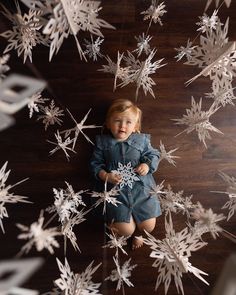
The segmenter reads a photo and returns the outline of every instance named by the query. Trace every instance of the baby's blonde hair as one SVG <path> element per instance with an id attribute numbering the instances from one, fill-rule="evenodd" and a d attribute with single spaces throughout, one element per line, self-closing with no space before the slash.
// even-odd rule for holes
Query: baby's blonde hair
<path id="1" fill-rule="evenodd" d="M 140 108 L 132 102 L 130 100 L 124 99 L 116 99 L 111 105 L 108 110 L 107 112 L 106 119 L 106 125 L 108 128 L 110 118 L 116 113 L 122 113 L 128 111 L 130 111 L 134 113 L 137 117 L 136 132 L 140 132 L 141 130 L 141 124 L 142 112 Z"/>

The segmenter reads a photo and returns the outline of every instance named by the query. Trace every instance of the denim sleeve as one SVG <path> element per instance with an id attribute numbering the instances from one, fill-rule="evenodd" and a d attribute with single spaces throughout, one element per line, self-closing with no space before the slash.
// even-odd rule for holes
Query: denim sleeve
<path id="1" fill-rule="evenodd" d="M 101 141 L 100 137 L 96 137 L 96 142 L 95 146 L 90 162 L 90 170 L 92 174 L 95 178 L 99 179 L 98 174 L 100 170 L 105 169 L 105 162 L 103 150 Z"/>
<path id="2" fill-rule="evenodd" d="M 152 147 L 150 141 L 150 136 L 145 136 L 144 150 L 141 156 L 141 163 L 146 163 L 149 167 L 149 172 L 152 173 L 156 171 L 158 167 L 160 156 L 160 152 Z"/>

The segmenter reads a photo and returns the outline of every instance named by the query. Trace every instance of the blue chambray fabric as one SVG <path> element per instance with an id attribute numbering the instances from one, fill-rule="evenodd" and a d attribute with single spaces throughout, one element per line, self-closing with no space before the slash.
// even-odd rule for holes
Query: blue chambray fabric
<path id="1" fill-rule="evenodd" d="M 120 189 L 119 195 L 116 196 L 117 200 L 121 202 L 117 207 L 109 203 L 106 206 L 106 220 L 108 223 L 115 222 L 130 222 L 131 214 L 137 224 L 150 218 L 161 215 L 161 211 L 159 202 L 156 196 L 151 196 L 150 191 L 155 187 L 155 181 L 152 175 L 157 169 L 159 161 L 159 151 L 151 146 L 150 139 L 150 135 L 146 134 L 133 133 L 127 140 L 120 142 L 118 141 L 109 134 L 103 135 L 98 135 L 96 138 L 96 143 L 90 163 L 90 169 L 96 181 L 95 186 L 95 190 L 100 192 L 104 191 L 104 182 L 99 179 L 98 172 L 102 169 L 108 172 L 118 169 L 118 162 L 125 166 L 130 162 L 133 168 L 137 166 L 141 163 L 147 163 L 150 169 L 148 174 L 144 176 L 140 176 L 137 174 L 139 181 L 132 182 L 132 189 L 127 184 Z M 109 184 L 108 183 L 108 191 L 115 185 Z"/>

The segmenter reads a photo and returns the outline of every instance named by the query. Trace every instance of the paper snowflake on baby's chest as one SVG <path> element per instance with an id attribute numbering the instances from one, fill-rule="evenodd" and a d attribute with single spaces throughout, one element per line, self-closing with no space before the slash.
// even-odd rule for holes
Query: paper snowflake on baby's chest
<path id="1" fill-rule="evenodd" d="M 133 184 L 136 181 L 140 181 L 140 180 L 137 176 L 135 172 L 133 166 L 132 168 L 131 162 L 126 163 L 128 164 L 123 164 L 119 162 L 118 165 L 118 169 L 116 170 L 112 170 L 111 172 L 119 175 L 123 178 L 122 179 L 119 185 L 121 189 L 122 188 L 125 186 L 129 186 L 132 190 Z"/>

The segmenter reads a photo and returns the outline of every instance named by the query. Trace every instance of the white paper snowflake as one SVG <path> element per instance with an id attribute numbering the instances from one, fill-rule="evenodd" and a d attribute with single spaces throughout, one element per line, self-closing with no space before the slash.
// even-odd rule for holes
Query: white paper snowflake
<path id="1" fill-rule="evenodd" d="M 160 194 L 165 194 L 166 192 L 164 188 L 164 181 L 166 180 L 164 180 L 159 184 L 155 184 L 155 185 L 150 192 L 150 193 L 152 196 L 156 196 L 158 198 Z"/>
<path id="2" fill-rule="evenodd" d="M 131 164 L 131 162 L 126 163 L 128 164 L 123 164 L 119 162 L 118 161 L 118 166 L 117 170 L 112 170 L 111 172 L 116 174 L 122 177 L 120 184 L 119 182 L 119 187 L 122 188 L 125 186 L 129 186 L 132 190 L 133 184 L 133 182 L 138 181 L 140 181 L 139 177 L 137 175 L 134 170 L 134 169 Z"/>
<path id="3" fill-rule="evenodd" d="M 29 240 L 21 249 L 22 250 L 18 253 L 21 254 L 25 253 L 27 254 L 33 246 L 34 244 L 38 252 L 40 252 L 45 249 L 46 249 L 51 253 L 49 254 L 54 254 L 54 247 L 59 249 L 59 244 L 55 238 L 57 236 L 61 235 L 61 234 L 56 227 L 45 229 L 44 230 L 43 224 L 44 222 L 43 211 L 41 211 L 40 214 L 38 221 L 34 222 L 30 226 L 26 226 L 21 224 L 17 224 L 17 226 L 23 233 L 18 235 L 18 239 Z"/>
<path id="4" fill-rule="evenodd" d="M 156 0 L 152 0 L 152 3 L 150 7 L 145 11 L 144 11 L 140 13 L 144 15 L 144 20 L 149 20 L 150 18 L 150 22 L 151 24 L 151 21 L 154 21 L 154 23 L 158 23 L 157 22 L 161 25 L 163 25 L 162 20 L 161 22 L 161 18 L 167 11 L 164 9 L 165 7 L 164 1 L 159 4 L 157 3 L 160 1 Z M 149 23 L 149 27 L 150 25 Z"/>
<path id="5" fill-rule="evenodd" d="M 181 231 L 176 233 L 173 227 L 173 223 L 169 214 L 169 222 L 166 222 L 166 237 L 162 240 L 158 240 L 153 236 L 146 232 L 147 238 L 143 238 L 144 244 L 149 245 L 152 251 L 150 257 L 156 259 L 152 265 L 153 267 L 157 268 L 158 274 L 156 283 L 155 290 L 157 290 L 161 283 L 164 283 L 165 295 L 168 291 L 172 278 L 173 277 L 178 294 L 180 290 L 183 295 L 184 291 L 182 281 L 182 275 L 189 272 L 195 275 L 199 279 L 208 284 L 206 280 L 201 275 L 207 275 L 206 273 L 195 267 L 189 262 L 189 258 L 191 257 L 192 253 L 200 249 L 207 244 L 199 239 L 198 235 L 192 235 L 188 230 L 188 228 L 185 228 Z"/>
<path id="6" fill-rule="evenodd" d="M 207 111 L 203 111 L 201 110 L 202 106 L 202 101 L 201 97 L 199 103 L 195 103 L 194 97 L 192 97 L 191 100 L 192 108 L 190 109 L 186 109 L 186 116 L 185 113 L 181 119 L 171 119 L 177 122 L 174 124 L 181 125 L 186 125 L 188 126 L 185 130 L 180 133 L 175 136 L 177 136 L 185 132 L 188 134 L 195 130 L 197 132 L 199 140 L 204 143 L 205 147 L 207 147 L 206 143 L 206 139 L 211 139 L 211 137 L 209 131 L 212 131 L 217 133 L 224 134 L 223 133 L 211 124 L 209 120 L 212 115 L 220 108 L 218 107 L 214 107 L 214 105 Z"/>
<path id="7" fill-rule="evenodd" d="M 0 57 L 0 82 L 6 77 L 5 73 L 10 70 L 10 68 L 7 64 L 8 60 L 9 60 L 10 56 L 9 54 L 6 54 Z"/>
<path id="8" fill-rule="evenodd" d="M 205 12 L 211 4 L 213 0 L 207 0 L 206 7 L 205 8 Z M 224 3 L 225 3 L 227 7 L 229 7 L 231 3 L 231 0 L 224 0 Z M 215 0 L 215 7 L 218 8 L 219 6 L 220 0 Z M 221 1 L 222 2 L 223 4 L 223 1 Z"/>
<path id="9" fill-rule="evenodd" d="M 196 30 L 204 33 L 209 30 L 212 31 L 212 30 L 216 30 L 217 25 L 222 25 L 221 23 L 219 24 L 217 23 L 221 21 L 220 20 L 217 14 L 218 14 L 218 11 L 216 10 L 215 9 L 211 17 L 208 17 L 205 13 L 203 16 L 199 17 L 200 21 L 200 22 L 195 23 L 200 27 Z"/>
<path id="10" fill-rule="evenodd" d="M 152 38 L 152 37 L 148 35 L 146 37 L 145 33 L 142 33 L 142 35 L 140 35 L 137 37 L 135 36 L 136 41 L 137 39 L 137 49 L 136 49 L 132 52 L 136 52 L 138 57 L 143 53 L 141 52 L 145 52 L 146 56 L 147 55 L 151 53 L 151 50 L 149 42 Z"/>
<path id="11" fill-rule="evenodd" d="M 116 63 L 112 61 L 110 57 L 109 56 L 105 56 L 106 62 L 107 60 L 108 65 L 102 65 L 102 69 L 97 70 L 103 72 L 107 73 L 110 73 L 115 75 L 117 67 Z"/>
<path id="12" fill-rule="evenodd" d="M 4 217 L 9 217 L 6 207 L 6 204 L 14 204 L 19 202 L 24 203 L 31 203 L 31 202 L 27 200 L 26 201 L 27 197 L 18 195 L 14 195 L 14 194 L 9 192 L 12 188 L 27 180 L 27 179 L 20 181 L 13 185 L 6 185 L 6 182 L 11 171 L 11 170 L 6 171 L 6 169 L 8 162 L 4 162 L 6 163 L 1 167 L 0 172 L 0 226 L 2 230 L 3 233 L 5 233 L 3 225 L 3 221 L 2 221 Z"/>
<path id="13" fill-rule="evenodd" d="M 34 112 L 37 112 L 37 114 L 40 110 L 40 106 L 41 108 L 43 103 L 44 104 L 47 100 L 48 102 L 49 98 L 46 98 L 42 97 L 42 96 L 40 92 L 38 92 L 34 94 L 29 98 L 28 106 L 29 110 L 29 117 L 32 118 Z"/>
<path id="14" fill-rule="evenodd" d="M 65 154 L 68 161 L 69 161 L 70 156 L 67 151 L 73 151 L 71 152 L 76 153 L 72 147 L 68 147 L 73 143 L 73 140 L 69 138 L 66 138 L 64 142 L 61 136 L 60 137 L 60 133 L 57 129 L 57 133 L 54 133 L 54 134 L 56 138 L 57 142 L 53 142 L 49 140 L 46 141 L 52 144 L 57 146 L 52 150 L 50 152 L 49 151 L 50 155 L 54 154 L 54 153 L 61 149 Z"/>
<path id="15" fill-rule="evenodd" d="M 93 260 L 89 265 L 85 270 L 85 271 L 79 274 L 74 273 L 70 268 L 70 266 L 68 263 L 67 259 L 65 257 L 65 265 L 62 264 L 58 258 L 57 259 L 56 258 L 57 262 L 59 268 L 61 272 L 60 278 L 56 280 L 55 279 L 55 283 L 64 293 L 65 291 L 65 295 L 76 295 L 85 294 L 83 295 L 89 294 L 93 295 L 96 294 L 100 294 L 98 288 L 100 287 L 101 283 L 93 283 L 92 278 L 92 276 L 99 267 L 100 267 L 101 263 L 96 266 L 93 269 Z"/>
<path id="16" fill-rule="evenodd" d="M 116 196 L 119 194 L 119 190 L 115 187 L 114 186 L 111 190 L 107 191 L 107 181 L 106 179 L 104 186 L 104 191 L 102 192 L 95 192 L 95 191 L 91 193 L 91 197 L 98 198 L 98 201 L 93 205 L 96 207 L 102 203 L 103 203 L 103 214 L 105 214 L 106 210 L 106 205 L 107 203 L 111 203 L 113 205 L 117 207 L 121 202 L 117 200 Z"/>
<path id="17" fill-rule="evenodd" d="M 204 234 L 209 232 L 215 240 L 219 233 L 223 231 L 222 227 L 220 227 L 217 223 L 225 219 L 225 216 L 222 214 L 218 214 L 214 213 L 212 209 L 205 209 L 198 201 L 197 207 L 195 208 L 191 214 L 191 216 L 195 221 L 194 225 L 191 229 L 194 234 L 199 236 L 200 237 Z"/>
<path id="18" fill-rule="evenodd" d="M 101 57 L 103 56 L 100 51 L 100 47 L 104 40 L 105 39 L 103 39 L 99 37 L 94 41 L 91 35 L 91 41 L 89 41 L 85 39 L 85 43 L 86 51 L 85 49 L 84 54 L 89 56 L 89 58 L 92 58 L 94 62 L 95 61 L 97 60 L 97 57 Z"/>
<path id="19" fill-rule="evenodd" d="M 42 121 L 45 126 L 45 130 L 47 130 L 48 126 L 56 124 L 61 125 L 62 121 L 61 116 L 64 116 L 63 110 L 60 110 L 58 106 L 57 108 L 55 105 L 54 99 L 53 101 L 52 99 L 49 106 L 42 106 L 41 109 L 40 109 L 43 114 L 38 116 L 37 120 L 42 120 Z"/>
<path id="20" fill-rule="evenodd" d="M 168 152 L 167 152 L 165 147 L 163 143 L 162 142 L 161 140 L 160 142 L 160 159 L 159 159 L 160 161 L 164 159 L 168 161 L 168 163 L 173 164 L 171 165 L 176 166 L 176 163 L 174 159 L 180 158 L 181 157 L 177 156 L 172 155 L 174 152 L 178 150 L 178 148 L 173 149 Z"/>
<path id="21" fill-rule="evenodd" d="M 106 234 L 109 238 L 110 240 L 102 247 L 105 248 L 115 248 L 116 250 L 115 257 L 118 257 L 118 251 L 121 250 L 123 254 L 128 255 L 128 254 L 124 249 L 123 247 L 127 245 L 127 241 L 130 236 L 118 236 L 111 230 L 111 234 L 107 233 Z M 112 228 L 112 225 L 111 226 Z"/>
<path id="22" fill-rule="evenodd" d="M 134 285 L 130 282 L 129 278 L 131 277 L 131 271 L 138 265 L 130 265 L 131 257 L 129 260 L 125 261 L 123 265 L 121 267 L 118 260 L 118 258 L 113 257 L 116 267 L 116 269 L 112 270 L 110 276 L 106 277 L 105 280 L 117 281 L 117 284 L 116 291 L 121 289 L 122 286 L 124 286 L 124 282 L 128 287 L 134 287 Z"/>
<path id="23" fill-rule="evenodd" d="M 22 13 L 18 2 L 14 2 L 16 3 L 17 13 L 13 14 L 9 11 L 1 4 L 4 11 L 2 11 L 5 17 L 11 21 L 13 25 L 12 29 L 0 34 L 3 37 L 8 39 L 9 45 L 5 48 L 4 53 L 8 52 L 13 49 L 17 50 L 18 57 L 23 53 L 24 57 L 23 58 L 24 63 L 28 57 L 32 63 L 32 48 L 39 44 L 47 45 L 48 43 L 45 37 L 41 35 L 40 31 L 42 24 L 39 16 L 40 12 L 30 9 L 29 12 L 22 15 Z"/>
<path id="24" fill-rule="evenodd" d="M 67 110 L 75 124 L 76 124 L 74 128 L 68 129 L 61 132 L 62 133 L 64 133 L 67 138 L 72 132 L 74 132 L 74 136 L 73 140 L 72 138 L 73 144 L 72 148 L 74 149 L 79 135 L 80 133 L 84 136 L 87 141 L 94 145 L 94 144 L 90 139 L 84 132 L 83 129 L 91 129 L 96 128 L 100 128 L 103 126 L 91 125 L 85 125 L 85 121 L 86 121 L 91 110 L 90 108 L 89 110 L 82 120 L 78 123 L 70 112 L 71 111 Z"/>
<path id="25" fill-rule="evenodd" d="M 210 93 L 205 93 L 206 98 L 210 98 L 213 99 L 216 106 L 221 106 L 225 107 L 228 103 L 229 104 L 233 106 L 235 105 L 233 101 L 236 99 L 236 98 L 234 94 L 234 90 L 236 87 L 233 88 L 231 83 L 229 83 L 228 87 L 222 88 L 224 89 L 219 88 L 219 92 L 215 93 L 213 88 L 213 91 Z"/>
<path id="26" fill-rule="evenodd" d="M 191 58 L 193 49 L 197 47 L 198 46 L 191 46 L 194 44 L 188 39 L 186 47 L 182 46 L 178 47 L 180 48 L 175 48 L 175 50 L 179 53 L 174 57 L 178 60 L 176 61 L 180 61 L 183 57 L 186 57 L 187 60 L 190 60 Z"/>

